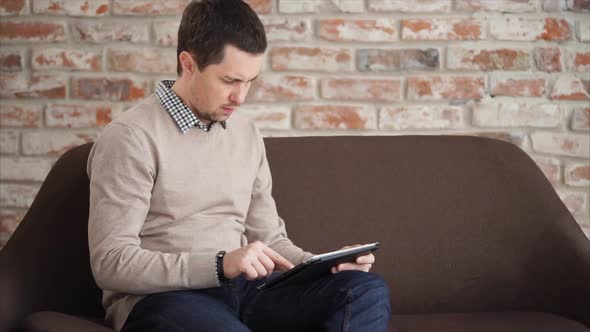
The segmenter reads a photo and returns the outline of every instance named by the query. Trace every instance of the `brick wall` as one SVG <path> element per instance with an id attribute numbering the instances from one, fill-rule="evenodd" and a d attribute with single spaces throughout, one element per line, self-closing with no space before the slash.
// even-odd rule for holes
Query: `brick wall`
<path id="1" fill-rule="evenodd" d="M 515 143 L 534 158 L 589 236 L 590 231 L 590 0 L 247 0 L 265 23 L 270 43 L 263 74 L 250 93 L 248 104 L 240 110 L 250 115 L 266 135 L 281 136 L 314 135 L 341 135 L 461 134 L 495 137 Z M 153 92 L 157 80 L 175 77 L 175 46 L 179 15 L 189 0 L 0 0 L 0 246 L 6 241 L 30 205 L 44 177 L 57 157 L 69 148 L 92 140 L 116 114 Z"/>

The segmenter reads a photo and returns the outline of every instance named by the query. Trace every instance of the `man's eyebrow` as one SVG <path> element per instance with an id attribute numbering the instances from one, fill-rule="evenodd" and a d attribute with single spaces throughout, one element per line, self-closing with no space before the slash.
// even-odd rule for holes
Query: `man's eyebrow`
<path id="1" fill-rule="evenodd" d="M 226 76 L 223 78 L 228 79 L 232 81 L 243 82 L 243 80 L 241 79 L 231 77 L 226 75 Z M 253 78 L 250 80 L 248 81 L 250 82 L 255 80 L 260 74 L 257 75 Z"/>

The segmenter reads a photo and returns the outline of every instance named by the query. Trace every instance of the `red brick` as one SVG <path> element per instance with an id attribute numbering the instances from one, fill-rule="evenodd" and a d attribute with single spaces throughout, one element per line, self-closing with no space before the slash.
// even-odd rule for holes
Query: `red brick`
<path id="1" fill-rule="evenodd" d="M 452 69 L 477 70 L 491 71 L 492 70 L 525 70 L 530 68 L 529 60 L 530 55 L 528 50 L 524 49 L 492 48 L 478 48 L 466 46 L 449 46 L 447 53 L 447 68 Z"/>
<path id="2" fill-rule="evenodd" d="M 565 173 L 564 171 L 565 179 L 565 184 L 573 186 L 586 186 L 586 187 L 590 186 L 590 164 L 586 163 L 568 163 L 565 168 Z"/>
<path id="3" fill-rule="evenodd" d="M 475 40 L 484 39 L 486 35 L 483 22 L 480 20 L 472 18 L 415 18 L 411 19 L 402 19 L 401 24 L 402 40 Z"/>
<path id="4" fill-rule="evenodd" d="M 536 0 L 456 0 L 455 5 L 455 10 L 476 11 L 487 11 L 510 12 L 517 13 L 532 12 L 536 11 Z"/>
<path id="5" fill-rule="evenodd" d="M 268 74 L 264 74 L 254 81 L 248 96 L 248 101 L 253 102 L 297 101 L 308 101 L 315 99 L 315 83 L 312 78 L 304 76 L 286 75 Z"/>
<path id="6" fill-rule="evenodd" d="M 28 131 L 22 133 L 22 147 L 24 155 L 41 155 L 58 156 L 70 149 L 79 145 L 94 141 L 97 136 L 95 132 L 83 132 L 61 131 Z"/>
<path id="7" fill-rule="evenodd" d="M 517 101 L 513 99 L 497 101 L 490 99 L 485 99 L 473 106 L 473 124 L 482 127 L 524 127 L 555 128 L 561 124 L 561 110 L 559 105 L 546 103 L 532 103 Z"/>
<path id="8" fill-rule="evenodd" d="M 190 0 L 113 0 L 113 4 L 114 14 L 119 15 L 179 15 L 190 2 Z"/>
<path id="9" fill-rule="evenodd" d="M 312 33 L 311 21 L 307 19 L 288 17 L 261 17 L 261 21 L 263 22 L 265 29 L 268 41 L 274 42 L 279 41 L 301 41 L 310 40 Z"/>
<path id="10" fill-rule="evenodd" d="M 495 96 L 527 97 L 542 97 L 545 93 L 546 79 L 542 77 L 536 77 L 529 75 L 500 74 L 492 73 L 490 82 L 490 95 Z"/>
<path id="11" fill-rule="evenodd" d="M 294 116 L 295 128 L 300 129 L 376 129 L 376 111 L 373 107 L 365 106 L 329 105 L 305 105 L 294 107 Z"/>
<path id="12" fill-rule="evenodd" d="M 407 98 L 410 100 L 426 100 L 455 99 L 463 100 L 464 99 L 481 99 L 485 95 L 484 90 L 484 80 L 483 76 L 410 76 L 407 80 Z"/>
<path id="13" fill-rule="evenodd" d="M 267 14 L 271 13 L 272 9 L 272 0 L 245 0 L 250 6 L 253 10 L 259 14 Z"/>
<path id="14" fill-rule="evenodd" d="M 149 80 L 143 79 L 119 78 L 91 77 L 76 77 L 72 79 L 73 98 L 78 99 L 107 101 L 126 101 L 139 100 L 144 98 L 149 94 L 150 84 Z"/>
<path id="15" fill-rule="evenodd" d="M 110 0 L 95 0 L 91 1 L 85 0 L 32 0 L 33 10 L 34 14 L 54 14 L 61 15 L 84 16 L 88 16 L 92 17 L 108 15 L 110 10 Z"/>
<path id="16" fill-rule="evenodd" d="M 558 158 L 550 157 L 532 156 L 532 158 L 547 178 L 551 182 L 555 184 L 559 183 L 561 180 L 561 163 Z"/>
<path id="17" fill-rule="evenodd" d="M 25 0 L 0 0 L 0 16 L 6 16 L 19 15 L 24 13 L 26 9 L 26 4 Z"/>
<path id="18" fill-rule="evenodd" d="M 34 49 L 32 56 L 32 66 L 34 70 L 64 70 L 87 71 L 102 71 L 102 56 L 100 51 L 88 51 L 73 49 L 53 48 Z"/>
<path id="19" fill-rule="evenodd" d="M 348 41 L 371 42 L 390 42 L 398 40 L 396 24 L 394 20 L 382 18 L 383 19 L 324 19 L 318 21 L 319 36 L 324 39 L 331 41 L 341 42 Z"/>
<path id="20" fill-rule="evenodd" d="M 178 21 L 161 21 L 159 22 L 155 22 L 154 25 L 155 40 L 157 45 L 162 46 L 172 46 L 177 47 L 177 38 L 178 30 L 180 22 Z"/>
<path id="21" fill-rule="evenodd" d="M 590 100 L 590 95 L 584 86 L 583 82 L 578 78 L 572 75 L 560 75 L 554 84 L 552 92 L 549 98 L 556 100 Z"/>
<path id="22" fill-rule="evenodd" d="M 111 71 L 128 72 L 157 73 L 168 74 L 175 74 L 177 65 L 176 56 L 176 50 L 170 49 L 159 50 L 155 49 L 109 49 L 107 55 Z"/>
<path id="23" fill-rule="evenodd" d="M 428 106 L 411 105 L 401 107 L 397 106 L 381 108 L 379 122 L 379 129 L 385 130 L 390 129 L 398 130 L 415 129 L 447 129 L 460 128 L 464 126 L 464 112 L 463 108 L 455 106 Z"/>
<path id="24" fill-rule="evenodd" d="M 21 208 L 29 208 L 31 205 L 41 185 L 18 184 L 8 183 L 3 183 L 0 187 L 0 207 Z"/>
<path id="25" fill-rule="evenodd" d="M 50 42 L 57 41 L 65 41 L 66 37 L 65 33 L 66 29 L 66 25 L 65 22 L 34 21 L 21 21 L 11 20 L 0 22 L 0 41 L 4 42 L 11 41 L 25 41 L 29 42 L 38 41 Z"/>
<path id="26" fill-rule="evenodd" d="M 562 71 L 561 56 L 561 49 L 558 47 L 536 47 L 534 50 L 534 57 L 537 68 L 542 71 L 551 72 L 558 72 Z"/>
<path id="27" fill-rule="evenodd" d="M 590 158 L 590 136 L 583 134 L 560 133 L 550 132 L 538 132 L 538 131 L 531 134 L 532 144 L 533 142 L 533 148 L 536 152 L 553 154 L 566 156 L 586 158 Z"/>
<path id="28" fill-rule="evenodd" d="M 338 79 L 325 79 L 321 81 L 321 96 L 325 99 L 376 102 L 380 102 L 402 101 L 402 84 L 401 80 L 382 79 L 356 79 L 340 78 Z"/>
<path id="29" fill-rule="evenodd" d="M 0 71 L 5 72 L 14 72 L 23 70 L 23 55 L 21 50 L 16 49 L 0 48 Z"/>
<path id="30" fill-rule="evenodd" d="M 437 49 L 429 48 L 427 49 L 395 49 L 391 50 L 375 49 L 359 49 L 357 53 L 357 67 L 359 71 L 396 71 L 401 70 L 430 71 L 440 68 L 439 57 L 439 52 Z"/>
<path id="31" fill-rule="evenodd" d="M 115 21 L 106 23 L 95 21 L 80 21 L 78 22 L 73 22 L 71 26 L 72 34 L 75 40 L 83 42 L 100 43 L 115 42 L 145 43 L 149 42 L 149 24 L 133 24 L 131 25 L 127 22 L 120 21 L 122 22 Z"/>
<path id="32" fill-rule="evenodd" d="M 42 114 L 43 106 L 29 103 L 24 104 L 15 104 L 2 102 L 0 105 L 0 127 L 13 127 L 38 128 L 42 126 Z"/>
<path id="33" fill-rule="evenodd" d="M 98 106 L 79 104 L 49 104 L 46 109 L 46 122 L 48 127 L 65 128 L 98 128 L 106 126 L 112 119 L 112 108 L 108 105 L 98 105 Z"/>
<path id="34" fill-rule="evenodd" d="M 580 47 L 578 48 L 571 48 L 566 51 L 566 57 L 568 65 L 568 69 L 572 71 L 583 72 L 590 72 L 590 49 L 587 47 Z"/>
<path id="35" fill-rule="evenodd" d="M 322 0 L 278 0 L 279 12 L 282 13 L 316 13 L 320 12 L 324 13 L 329 12 L 359 13 L 364 11 L 364 4 L 363 0 L 348 0 L 344 1 Z"/>
<path id="36" fill-rule="evenodd" d="M 66 78 L 48 75 L 34 75 L 29 79 L 24 74 L 0 74 L 0 97 L 5 98 L 48 98 L 53 99 L 65 98 L 66 94 Z"/>
<path id="37" fill-rule="evenodd" d="M 0 173 L 0 180 L 15 181 L 43 181 L 51 168 L 53 160 L 45 158 L 29 157 L 0 157 L 0 169 L 3 169 Z"/>
<path id="38" fill-rule="evenodd" d="M 350 49 L 339 48 L 317 47 L 273 47 L 270 53 L 271 65 L 273 70 L 281 71 L 290 70 L 317 71 L 337 72 L 344 71 L 350 71 L 352 68 L 352 54 Z"/>
<path id="39" fill-rule="evenodd" d="M 291 111 L 289 106 L 276 105 L 245 105 L 240 107 L 238 111 L 243 113 L 253 121 L 259 129 L 280 130 L 290 129 L 291 125 Z"/>
<path id="40" fill-rule="evenodd" d="M 0 209 L 0 250 L 5 245 L 20 223 L 26 214 L 26 210 L 14 210 Z"/>
<path id="41" fill-rule="evenodd" d="M 451 8 L 451 0 L 418 0 L 414 1 L 400 0 L 368 0 L 368 10 L 376 12 L 393 12 L 416 13 L 421 13 L 436 12 L 434 13 L 448 12 Z"/>
<path id="42" fill-rule="evenodd" d="M 574 130 L 590 130 L 590 107 L 587 107 L 583 108 L 578 108 L 574 109 L 572 116 L 571 128 Z"/>
<path id="43" fill-rule="evenodd" d="M 6 129 L 2 129 L 0 132 L 0 154 L 7 155 L 11 155 L 19 153 L 20 131 L 18 130 Z"/>

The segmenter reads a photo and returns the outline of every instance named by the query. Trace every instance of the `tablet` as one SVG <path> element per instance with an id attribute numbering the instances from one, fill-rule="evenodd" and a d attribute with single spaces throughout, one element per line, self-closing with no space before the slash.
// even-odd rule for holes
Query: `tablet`
<path id="1" fill-rule="evenodd" d="M 379 242 L 375 242 L 370 244 L 344 249 L 313 256 L 300 264 L 278 276 L 257 287 L 260 290 L 267 290 L 279 285 L 295 282 L 300 282 L 314 279 L 323 275 L 331 273 L 331 268 L 336 265 L 343 263 L 355 261 L 357 257 L 365 255 L 378 249 L 379 247 Z"/>

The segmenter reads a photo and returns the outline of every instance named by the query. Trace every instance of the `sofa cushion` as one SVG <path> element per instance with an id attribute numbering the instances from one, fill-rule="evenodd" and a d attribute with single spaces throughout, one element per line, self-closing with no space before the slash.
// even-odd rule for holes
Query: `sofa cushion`
<path id="1" fill-rule="evenodd" d="M 551 314 L 535 312 L 491 312 L 487 313 L 464 313 L 442 314 L 404 315 L 393 315 L 390 330 L 396 332 L 439 332 L 444 331 L 463 332 L 461 331 L 470 332 L 474 331 L 481 332 L 528 332 L 589 332 L 590 329 L 575 321 Z"/>
<path id="2" fill-rule="evenodd" d="M 33 313 L 27 316 L 23 322 L 22 328 L 24 332 L 78 332 L 82 331 L 87 332 L 113 332 L 113 331 L 104 320 L 96 318 L 87 318 L 49 311 L 42 311 Z"/>

